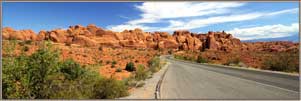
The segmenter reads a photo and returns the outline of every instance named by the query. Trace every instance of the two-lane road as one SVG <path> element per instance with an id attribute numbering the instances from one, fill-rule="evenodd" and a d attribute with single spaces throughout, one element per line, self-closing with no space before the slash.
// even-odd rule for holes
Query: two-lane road
<path id="1" fill-rule="evenodd" d="M 299 76 L 293 76 L 273 73 L 248 70 L 222 67 L 198 64 L 169 59 L 167 59 L 170 63 L 168 70 L 165 75 L 165 76 L 161 85 L 161 99 L 299 99 Z"/>

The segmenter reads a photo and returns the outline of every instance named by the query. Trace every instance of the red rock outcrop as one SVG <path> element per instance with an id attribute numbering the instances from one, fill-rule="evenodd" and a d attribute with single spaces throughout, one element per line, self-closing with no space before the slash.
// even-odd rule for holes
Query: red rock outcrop
<path id="1" fill-rule="evenodd" d="M 45 40 L 46 36 L 47 36 L 47 32 L 44 30 L 42 30 L 42 32 L 41 30 L 37 36 L 37 41 L 40 41 Z"/>
<path id="2" fill-rule="evenodd" d="M 245 43 L 243 44 L 247 47 L 248 51 L 260 51 L 275 52 L 279 52 L 292 51 L 299 50 L 299 44 L 297 43 L 295 43 L 287 41 L 275 41 L 273 42 L 255 42 Z"/>
<path id="3" fill-rule="evenodd" d="M 96 41 L 92 40 L 89 38 L 85 36 L 75 36 L 72 41 L 73 44 L 78 44 L 84 46 L 88 46 L 88 47 L 92 46 L 96 46 Z"/>
<path id="4" fill-rule="evenodd" d="M 145 32 L 142 30 L 137 28 L 133 30 L 125 30 L 121 32 L 115 32 L 108 30 L 103 29 L 93 24 L 89 24 L 89 25 L 85 27 L 80 25 L 71 26 L 65 30 L 61 29 L 57 29 L 49 31 L 40 31 L 38 35 L 31 30 L 21 30 L 17 31 L 9 27 L 3 28 L 2 35 L 3 39 L 31 40 L 37 41 L 48 40 L 59 43 L 76 44 L 87 46 L 100 46 L 122 48 L 120 47 L 135 48 L 166 49 L 182 50 L 201 51 L 211 50 L 214 51 L 222 51 L 226 52 L 237 51 L 248 51 L 252 50 L 261 51 L 268 51 L 272 52 L 285 51 L 295 43 L 284 42 L 264 43 L 257 42 L 256 44 L 252 43 L 242 43 L 239 39 L 235 38 L 230 34 L 223 31 L 221 32 L 214 32 L 210 31 L 207 33 L 199 33 L 201 34 L 192 33 L 187 30 L 179 30 L 175 31 L 172 35 L 167 32 Z M 289 49 L 294 51 L 294 48 Z"/>
<path id="5" fill-rule="evenodd" d="M 8 27 L 4 27 L 6 28 L 3 28 L 2 34 L 2 38 L 5 39 L 9 39 L 24 40 L 36 40 L 36 34 L 31 30 L 24 30 L 16 31 L 13 29 Z"/>

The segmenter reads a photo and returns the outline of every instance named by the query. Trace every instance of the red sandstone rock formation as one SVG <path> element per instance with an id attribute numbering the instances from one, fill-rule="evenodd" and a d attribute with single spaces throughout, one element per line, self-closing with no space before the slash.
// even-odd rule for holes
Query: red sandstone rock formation
<path id="1" fill-rule="evenodd" d="M 5 39 L 9 39 L 24 40 L 36 40 L 36 34 L 31 30 L 24 30 L 16 31 L 13 29 L 8 27 L 4 27 L 6 28 L 3 28 L 2 34 L 2 38 Z"/>
<path id="2" fill-rule="evenodd" d="M 125 30 L 121 32 L 115 32 L 97 27 L 96 25 L 90 24 L 86 27 L 79 25 L 71 26 L 66 30 L 61 29 L 57 29 L 49 31 L 40 31 L 39 34 L 35 34 L 32 30 L 21 30 L 17 31 L 9 27 L 3 28 L 2 34 L 2 38 L 4 39 L 31 40 L 35 41 L 50 40 L 57 43 L 77 44 L 87 46 L 97 46 L 118 47 L 139 48 L 162 49 L 188 50 L 195 51 L 203 51 L 207 50 L 218 51 L 222 51 L 229 52 L 238 50 L 245 51 L 265 51 L 274 52 L 285 51 L 289 49 L 292 50 L 296 49 L 294 43 L 290 42 L 270 42 L 262 43 L 264 42 L 250 43 L 242 43 L 239 39 L 235 38 L 230 34 L 228 34 L 224 31 L 220 32 L 214 32 L 210 31 L 207 33 L 198 34 L 192 33 L 186 30 L 179 30 L 175 31 L 172 35 L 166 32 L 145 32 L 140 29 L 129 30 Z"/>

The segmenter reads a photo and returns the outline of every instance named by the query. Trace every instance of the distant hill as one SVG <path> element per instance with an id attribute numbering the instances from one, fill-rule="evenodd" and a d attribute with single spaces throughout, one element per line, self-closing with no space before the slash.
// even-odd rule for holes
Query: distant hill
<path id="1" fill-rule="evenodd" d="M 247 40 L 241 40 L 244 42 L 257 42 L 261 41 L 261 42 L 276 41 L 288 41 L 299 42 L 299 36 L 297 32 L 296 34 L 295 34 L 291 36 L 286 37 L 274 38 L 265 38 L 261 39 Z"/>

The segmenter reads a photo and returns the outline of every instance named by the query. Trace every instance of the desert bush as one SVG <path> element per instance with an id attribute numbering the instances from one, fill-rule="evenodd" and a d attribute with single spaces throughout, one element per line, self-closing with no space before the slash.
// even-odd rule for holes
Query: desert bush
<path id="1" fill-rule="evenodd" d="M 297 54 L 283 53 L 279 53 L 276 55 L 274 55 L 268 58 L 264 61 L 264 67 L 265 65 L 264 69 L 267 69 L 277 71 L 294 72 L 299 72 L 299 61 L 298 56 Z"/>
<path id="2" fill-rule="evenodd" d="M 107 59 L 106 64 L 110 64 L 112 62 L 108 60 Z"/>
<path id="3" fill-rule="evenodd" d="M 156 57 L 152 58 L 149 62 L 148 60 L 149 70 L 153 73 L 154 73 L 160 70 L 161 68 L 160 62 L 160 58 L 159 57 Z"/>
<path id="4" fill-rule="evenodd" d="M 103 47 L 100 46 L 98 49 L 99 51 L 103 51 Z"/>
<path id="5" fill-rule="evenodd" d="M 51 46 L 47 46 L 37 50 L 36 52 L 29 56 L 22 55 L 15 57 L 6 57 L 2 58 L 3 65 L 2 84 L 3 98 L 6 99 L 84 99 L 107 98 L 114 98 L 124 96 L 128 94 L 127 87 L 124 82 L 120 82 L 114 79 L 107 79 L 103 78 L 96 72 L 85 69 L 77 63 L 72 60 L 60 61 L 59 56 L 59 51 L 51 50 Z"/>
<path id="6" fill-rule="evenodd" d="M 57 72 L 57 71 L 59 67 L 59 52 L 50 50 L 51 46 L 50 44 L 47 44 L 47 47 L 38 50 L 30 56 L 29 55 L 28 61 L 26 67 L 26 74 L 29 90 L 30 88 L 31 93 L 31 97 L 36 98 L 48 98 L 46 91 L 49 90 L 49 85 L 48 76 L 53 75 L 53 73 Z"/>
<path id="7" fill-rule="evenodd" d="M 26 44 L 30 44 L 28 45 L 32 44 L 33 41 L 31 40 L 27 40 L 23 42 Z"/>
<path id="8" fill-rule="evenodd" d="M 119 66 L 116 70 L 116 72 L 122 72 L 122 70 Z"/>
<path id="9" fill-rule="evenodd" d="M 95 62 L 96 60 L 97 64 L 102 65 L 103 64 L 103 60 L 98 60 L 100 59 L 95 58 Z"/>
<path id="10" fill-rule="evenodd" d="M 66 41 L 65 46 L 71 46 L 71 43 L 67 42 Z"/>
<path id="11" fill-rule="evenodd" d="M 182 60 L 194 61 L 196 60 L 192 57 L 183 55 L 174 55 L 174 58 Z"/>
<path id="12" fill-rule="evenodd" d="M 18 42 L 18 45 L 23 46 L 25 45 L 25 43 L 21 41 L 22 42 Z"/>
<path id="13" fill-rule="evenodd" d="M 26 98 L 30 98 L 29 94 L 30 94 L 28 87 L 26 83 L 27 82 L 27 78 L 24 76 L 26 73 L 26 64 L 28 60 L 27 57 L 23 56 L 19 56 L 21 57 L 3 57 L 2 60 L 2 92 L 3 90 L 2 95 L 4 99 L 11 98 L 22 99 Z"/>
<path id="14" fill-rule="evenodd" d="M 200 55 L 198 55 L 197 60 L 198 63 L 207 63 L 207 60 Z"/>
<path id="15" fill-rule="evenodd" d="M 22 49 L 22 51 L 26 52 L 29 51 L 29 47 L 28 46 L 24 46 Z"/>
<path id="16" fill-rule="evenodd" d="M 174 58 L 182 60 L 184 60 L 184 57 L 180 55 L 174 55 Z"/>
<path id="17" fill-rule="evenodd" d="M 72 80 L 76 79 L 77 78 L 83 74 L 84 72 L 83 68 L 80 66 L 81 65 L 77 63 L 71 59 L 67 59 L 69 60 L 63 61 L 60 65 L 60 72 L 62 72 L 67 79 Z"/>
<path id="18" fill-rule="evenodd" d="M 117 63 L 114 59 L 111 63 L 111 67 L 114 68 Z"/>
<path id="19" fill-rule="evenodd" d="M 126 66 L 125 70 L 130 71 L 130 72 L 135 71 L 135 67 L 133 62 L 130 62 L 126 64 Z"/>
<path id="20" fill-rule="evenodd" d="M 133 76 L 130 76 L 130 77 L 123 80 L 125 82 L 125 86 L 126 85 L 129 87 L 136 87 L 137 82 Z"/>
<path id="21" fill-rule="evenodd" d="M 146 71 L 144 66 L 141 64 L 139 64 L 136 72 L 135 73 L 135 79 L 139 81 L 141 80 L 145 80 L 146 79 L 148 75 L 147 76 L 147 71 Z"/>
<path id="22" fill-rule="evenodd" d="M 170 48 L 168 51 L 168 54 L 173 54 L 173 52 Z"/>
<path id="23" fill-rule="evenodd" d="M 231 57 L 227 59 L 227 61 L 223 64 L 226 65 L 232 65 L 230 64 L 238 65 L 241 61 L 239 57 L 237 56 L 233 56 L 235 57 Z"/>
<path id="24" fill-rule="evenodd" d="M 111 99 L 113 98 L 126 96 L 128 95 L 127 88 L 127 87 L 123 81 L 119 81 L 115 79 L 111 78 L 107 78 L 109 79 L 105 79 L 101 82 L 99 84 L 98 82 L 96 87 L 95 90 L 96 97 L 94 98 L 107 99 Z"/>

